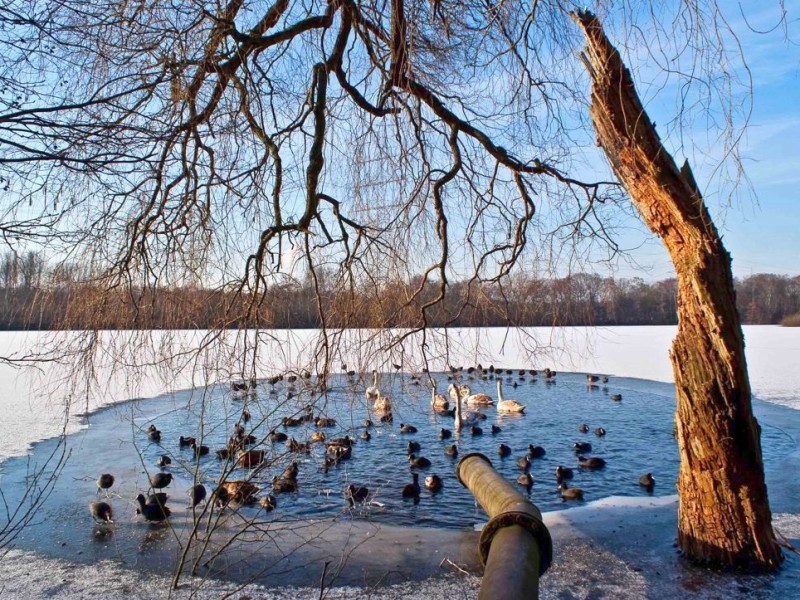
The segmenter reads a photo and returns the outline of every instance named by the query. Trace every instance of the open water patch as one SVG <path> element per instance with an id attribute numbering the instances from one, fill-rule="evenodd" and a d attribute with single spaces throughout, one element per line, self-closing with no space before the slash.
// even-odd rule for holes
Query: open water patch
<path id="1" fill-rule="evenodd" d="M 456 444 L 460 456 L 476 451 L 487 455 L 501 474 L 514 482 L 523 471 L 516 464 L 532 444 L 545 449 L 545 456 L 533 460 L 530 470 L 535 480 L 529 492 L 519 487 L 543 512 L 568 508 L 561 498 L 554 474 L 558 465 L 574 468 L 575 476 L 570 485 L 582 488 L 588 500 L 614 495 L 637 496 L 649 494 L 638 483 L 640 475 L 650 471 L 657 480 L 655 494 L 673 494 L 679 459 L 673 433 L 674 399 L 661 395 L 658 383 L 654 394 L 641 383 L 614 377 L 609 383 L 588 385 L 584 374 L 559 374 L 553 382 L 514 371 L 502 374 L 505 397 L 517 400 L 528 407 L 523 415 L 500 415 L 492 405 L 477 411 L 487 418 L 476 423 L 484 433 L 472 436 L 468 427 L 459 432 L 453 431 L 453 417 L 443 416 L 430 409 L 431 388 L 424 382 L 402 374 L 382 374 L 379 388 L 393 404 L 393 423 L 382 423 L 364 396 L 365 380 L 341 376 L 332 379 L 328 393 L 310 396 L 310 385 L 259 382 L 253 392 L 233 393 L 227 385 L 210 388 L 202 400 L 136 417 L 137 442 L 145 464 L 153 466 L 160 455 L 166 454 L 174 460 L 170 471 L 188 480 L 196 478 L 212 488 L 231 463 L 216 458 L 215 451 L 224 447 L 245 410 L 252 416 L 244 428 L 260 442 L 252 447 L 266 450 L 265 466 L 255 473 L 240 468 L 227 478 L 247 478 L 269 492 L 271 478 L 281 473 L 293 460 L 299 464 L 298 492 L 279 495 L 279 513 L 308 518 L 349 516 L 396 525 L 467 528 L 486 518 L 468 491 L 460 485 L 454 474 L 456 460 L 444 454 L 445 447 Z M 290 452 L 285 443 L 270 443 L 269 434 L 275 430 L 304 443 L 316 432 L 324 432 L 328 440 L 348 436 L 354 440 L 351 459 L 324 470 L 325 443 L 312 444 L 310 454 Z M 423 492 L 418 503 L 401 498 L 401 489 L 411 481 L 411 472 L 419 472 L 421 483 L 427 475 L 438 474 L 445 484 L 439 493 Z M 600 456 L 607 461 L 606 469 L 592 471 L 579 468 L 574 443 L 590 443 L 586 456 Z M 370 501 L 348 512 L 342 494 L 349 484 L 370 487 Z M 336 420 L 335 427 L 317 428 L 311 420 L 294 427 L 281 426 L 283 418 L 300 418 L 308 406 L 318 415 Z M 484 380 L 464 376 L 473 393 L 484 392 L 496 399 L 496 378 Z M 408 460 L 408 442 L 419 443 L 418 453 L 431 461 L 430 468 L 411 469 Z M 191 448 L 179 446 L 179 436 L 193 437 L 211 452 L 196 460 Z M 153 423 L 162 433 L 161 444 L 149 443 L 144 432 Z M 450 382 L 446 374 L 435 374 L 438 390 L 445 393 Z M 501 443 L 511 447 L 511 455 L 500 458 L 498 449 Z M 415 426 L 416 433 L 401 433 L 401 423 Z M 439 439 L 442 428 L 453 432 L 453 438 Z M 364 431 L 370 431 L 370 441 L 360 438 Z M 578 431 L 581 424 L 587 424 L 589 432 Z M 604 436 L 595 435 L 596 428 L 604 428 Z M 622 401 L 611 400 L 614 394 L 622 395 Z M 367 418 L 375 424 L 365 428 Z M 501 429 L 492 435 L 492 425 Z"/>

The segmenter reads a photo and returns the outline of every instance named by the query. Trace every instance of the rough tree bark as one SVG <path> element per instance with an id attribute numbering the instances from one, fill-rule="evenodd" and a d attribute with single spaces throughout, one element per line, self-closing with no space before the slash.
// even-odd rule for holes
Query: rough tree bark
<path id="1" fill-rule="evenodd" d="M 688 558 L 701 563 L 759 572 L 776 570 L 782 557 L 773 533 L 760 444 L 760 429 L 752 413 L 751 396 L 739 316 L 736 310 L 730 258 L 708 213 L 687 162 L 679 171 L 671 155 L 665 150 L 638 97 L 630 75 L 593 14 L 581 11 L 573 15 L 588 40 L 584 60 L 593 80 L 591 113 L 598 139 L 618 177 L 650 229 L 660 237 L 671 255 L 678 282 L 678 332 L 671 351 L 677 398 L 677 435 L 681 459 L 678 483 L 679 501 L 678 545 Z"/>

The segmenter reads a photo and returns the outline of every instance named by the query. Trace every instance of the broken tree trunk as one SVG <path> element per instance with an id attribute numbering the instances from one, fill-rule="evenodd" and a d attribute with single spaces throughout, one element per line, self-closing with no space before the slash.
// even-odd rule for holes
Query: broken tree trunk
<path id="1" fill-rule="evenodd" d="M 677 435 L 681 459 L 678 483 L 679 501 L 678 544 L 688 558 L 706 564 L 763 572 L 777 569 L 782 557 L 774 537 L 763 469 L 759 427 L 753 415 L 741 327 L 736 307 L 729 256 L 708 213 L 687 162 L 680 171 L 669 153 L 665 150 L 638 97 L 630 75 L 593 14 L 581 11 L 573 15 L 588 40 L 584 60 L 593 80 L 591 113 L 598 139 L 618 177 L 650 229 L 660 237 L 671 255 L 678 282 L 678 332 L 671 351 L 677 398 Z"/>

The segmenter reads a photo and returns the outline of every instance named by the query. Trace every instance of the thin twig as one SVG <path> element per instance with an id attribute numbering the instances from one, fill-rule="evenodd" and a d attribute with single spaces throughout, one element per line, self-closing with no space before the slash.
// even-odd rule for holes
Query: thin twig
<path id="1" fill-rule="evenodd" d="M 325 584 L 324 582 L 327 571 L 330 561 L 325 561 L 324 564 L 322 573 L 320 581 L 320 590 L 319 599 L 322 600 L 324 597 Z"/>
<path id="2" fill-rule="evenodd" d="M 796 548 L 793 545 L 784 534 L 781 533 L 778 529 L 773 527 L 773 530 L 776 536 L 778 545 L 795 554 L 800 556 L 800 551 Z"/>
<path id="3" fill-rule="evenodd" d="M 461 573 L 465 575 L 470 575 L 470 573 L 459 566 L 452 561 L 448 558 L 444 558 L 440 563 L 439 567 L 441 568 L 445 563 L 454 569 Z"/>

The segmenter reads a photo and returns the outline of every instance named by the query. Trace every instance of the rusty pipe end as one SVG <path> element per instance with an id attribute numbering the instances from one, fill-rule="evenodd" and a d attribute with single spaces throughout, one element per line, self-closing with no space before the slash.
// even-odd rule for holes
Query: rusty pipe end
<path id="1" fill-rule="evenodd" d="M 461 471 L 463 466 L 465 462 L 472 458 L 479 458 L 484 460 L 489 466 L 493 466 L 490 460 L 484 454 L 477 452 L 473 452 L 465 455 L 459 460 L 456 466 L 455 473 L 459 482 L 465 487 L 467 487 L 461 476 Z"/>

